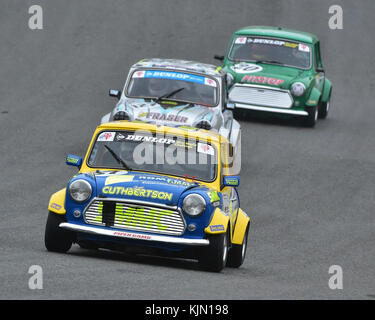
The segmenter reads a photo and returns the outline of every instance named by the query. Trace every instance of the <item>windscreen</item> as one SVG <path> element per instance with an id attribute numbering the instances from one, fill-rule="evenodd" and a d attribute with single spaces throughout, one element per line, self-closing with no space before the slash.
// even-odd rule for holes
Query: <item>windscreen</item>
<path id="1" fill-rule="evenodd" d="M 229 59 L 236 61 L 266 62 L 282 65 L 290 66 L 305 69 L 311 68 L 311 48 L 309 45 L 302 43 L 278 39 L 240 36 L 235 39 L 229 55 Z"/>
<path id="2" fill-rule="evenodd" d="M 158 98 L 165 97 L 166 99 L 204 105 L 211 106 L 215 106 L 218 104 L 217 97 L 217 81 L 210 77 L 187 73 L 157 70 L 138 70 L 133 73 L 125 94 L 129 97 L 140 98 Z"/>
<path id="3" fill-rule="evenodd" d="M 180 136 L 170 136 L 141 130 L 143 131 L 106 131 L 99 134 L 92 148 L 88 161 L 88 166 L 96 168 L 120 169 L 145 171 L 183 177 L 190 176 L 197 180 L 207 181 L 211 181 L 215 179 L 217 158 L 216 147 L 207 141 L 203 141 Z"/>

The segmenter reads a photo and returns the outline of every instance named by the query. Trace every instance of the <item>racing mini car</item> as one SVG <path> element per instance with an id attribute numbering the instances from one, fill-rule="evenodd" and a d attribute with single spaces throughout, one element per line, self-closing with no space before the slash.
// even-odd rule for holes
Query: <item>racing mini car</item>
<path id="1" fill-rule="evenodd" d="M 229 141 L 221 135 L 207 130 L 188 127 L 179 127 L 159 126 L 138 121 L 132 122 L 124 120 L 101 124 L 95 131 L 84 159 L 70 154 L 66 158 L 66 164 L 79 167 L 79 172 L 68 182 L 67 186 L 51 196 L 48 207 L 49 211 L 45 231 L 45 245 L 47 250 L 55 252 L 67 252 L 74 243 L 86 249 L 105 249 L 163 255 L 168 255 L 196 259 L 204 270 L 219 272 L 226 266 L 239 267 L 244 261 L 251 218 L 241 209 L 237 188 L 239 184 L 239 177 L 232 174 L 235 170 L 232 166 Z"/>
<path id="2" fill-rule="evenodd" d="M 232 143 L 235 151 L 240 141 L 241 133 L 239 124 L 233 117 L 232 104 L 227 104 L 227 96 L 226 73 L 216 66 L 192 61 L 173 59 L 143 59 L 131 67 L 122 91 L 113 89 L 109 90 L 109 95 L 120 99 L 112 112 L 107 114 L 101 119 L 101 123 L 117 120 L 137 120 L 146 121 L 158 124 L 177 126 L 191 126 L 216 131 L 225 136 Z"/>
<path id="3" fill-rule="evenodd" d="M 277 27 L 251 26 L 236 31 L 232 37 L 226 56 L 214 56 L 223 62 L 222 69 L 233 76 L 228 98 L 235 106 L 236 113 L 242 114 L 251 111 L 303 117 L 304 125 L 314 127 L 318 118 L 324 119 L 328 115 L 332 90 L 332 84 L 326 77 L 323 67 L 320 49 L 320 43 L 317 37 L 308 33 Z"/>

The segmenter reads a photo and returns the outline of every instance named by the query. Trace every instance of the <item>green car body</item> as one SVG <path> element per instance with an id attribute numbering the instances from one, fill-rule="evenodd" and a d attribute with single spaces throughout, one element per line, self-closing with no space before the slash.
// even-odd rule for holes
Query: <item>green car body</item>
<path id="1" fill-rule="evenodd" d="M 236 31 L 233 35 L 225 57 L 215 56 L 218 60 L 223 60 L 222 68 L 228 73 L 227 80 L 229 89 L 229 100 L 237 112 L 255 111 L 303 117 L 306 126 L 314 126 L 318 118 L 325 118 L 328 113 L 333 84 L 326 78 L 320 52 L 320 43 L 317 37 L 312 34 L 278 27 L 250 26 Z"/>

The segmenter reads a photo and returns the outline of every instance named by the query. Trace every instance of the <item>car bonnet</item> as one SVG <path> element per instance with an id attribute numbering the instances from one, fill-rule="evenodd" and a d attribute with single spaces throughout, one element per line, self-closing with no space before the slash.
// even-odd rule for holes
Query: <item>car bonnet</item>
<path id="1" fill-rule="evenodd" d="M 199 186 L 199 183 L 189 182 L 183 179 L 176 178 L 155 174 L 130 171 L 110 171 L 94 173 L 96 183 L 96 193 L 98 197 L 109 198 L 117 198 L 142 201 L 170 205 L 177 205 L 179 198 L 184 191 Z"/>

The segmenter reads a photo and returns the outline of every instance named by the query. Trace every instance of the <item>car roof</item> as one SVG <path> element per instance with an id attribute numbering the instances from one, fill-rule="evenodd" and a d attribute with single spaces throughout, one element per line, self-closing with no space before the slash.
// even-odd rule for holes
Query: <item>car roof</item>
<path id="1" fill-rule="evenodd" d="M 176 70 L 192 72 L 208 75 L 215 76 L 220 76 L 224 74 L 220 67 L 215 66 L 215 65 L 186 60 L 178 59 L 168 59 L 152 58 L 150 59 L 143 59 L 138 62 L 131 67 L 134 68 L 159 68 L 171 70 Z"/>
<path id="2" fill-rule="evenodd" d="M 102 124 L 97 127 L 96 131 L 111 130 L 141 130 L 153 132 L 165 132 L 169 134 L 174 134 L 178 135 L 187 136 L 190 138 L 198 138 L 210 140 L 219 143 L 226 141 L 226 139 L 218 133 L 212 131 L 186 126 L 173 126 L 159 125 L 143 121 L 136 121 L 120 120 Z"/>
<path id="3" fill-rule="evenodd" d="M 238 35 L 252 35 L 272 37 L 287 39 L 299 41 L 312 44 L 320 40 L 313 34 L 301 31 L 285 28 L 280 27 L 264 26 L 248 26 L 238 30 L 233 34 Z"/>

